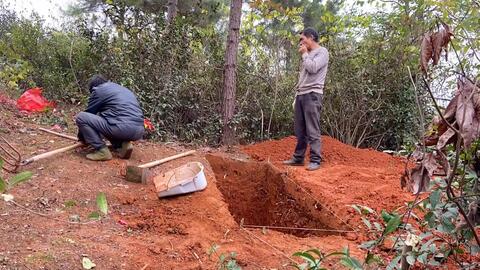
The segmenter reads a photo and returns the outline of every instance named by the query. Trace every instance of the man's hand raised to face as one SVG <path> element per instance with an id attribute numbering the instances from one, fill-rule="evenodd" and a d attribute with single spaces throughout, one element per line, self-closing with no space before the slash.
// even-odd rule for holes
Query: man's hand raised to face
<path id="1" fill-rule="evenodd" d="M 298 50 L 300 53 L 300 54 L 304 55 L 302 54 L 308 53 L 308 50 L 306 45 L 302 43 L 300 43 L 300 46 Z"/>

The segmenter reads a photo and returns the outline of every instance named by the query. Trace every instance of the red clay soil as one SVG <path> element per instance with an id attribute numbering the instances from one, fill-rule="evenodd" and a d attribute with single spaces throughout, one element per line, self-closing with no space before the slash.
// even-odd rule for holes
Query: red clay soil
<path id="1" fill-rule="evenodd" d="M 302 167 L 285 167 L 280 162 L 290 157 L 295 145 L 295 138 L 289 137 L 282 140 L 265 142 L 244 147 L 232 154 L 220 150 L 200 149 L 197 154 L 155 167 L 154 172 L 159 173 L 179 166 L 188 161 L 199 161 L 205 165 L 208 187 L 205 191 L 167 199 L 158 199 L 151 181 L 145 185 L 126 182 L 121 173 L 127 162 L 117 159 L 106 162 L 92 162 L 84 159 L 85 149 L 64 154 L 37 162 L 22 168 L 34 172 L 34 178 L 11 191 L 20 207 L 0 200 L 0 265 L 0 269 L 81 269 L 81 259 L 85 255 L 96 264 L 98 269 L 217 269 L 218 255 L 209 257 L 207 252 L 214 243 L 220 246 L 218 253 L 237 252 L 239 264 L 245 269 L 291 269 L 293 252 L 315 247 L 325 252 L 337 251 L 348 246 L 357 257 L 364 253 L 356 247 L 366 237 L 334 232 L 309 232 L 283 229 L 269 230 L 240 228 L 239 224 L 284 227 L 303 227 L 330 230 L 349 230 L 363 226 L 349 204 L 364 204 L 378 210 L 385 209 L 392 210 L 413 199 L 412 195 L 400 189 L 399 179 L 404 167 L 401 159 L 371 150 L 356 149 L 327 137 L 323 138 L 323 162 L 320 171 L 308 172 Z M 37 116 L 26 117 L 18 113 L 10 106 L 0 105 L 0 135 L 11 141 L 26 157 L 73 143 L 38 131 Z M 156 144 L 143 141 L 135 143 L 135 150 L 129 164 L 138 164 L 175 154 L 188 149 L 173 143 Z M 82 222 L 88 222 L 88 214 L 96 210 L 95 199 L 98 192 L 105 192 L 109 205 L 109 215 L 100 221 L 81 225 L 69 222 L 76 214 Z M 329 269 L 342 269 L 336 261 L 324 265 Z M 77 129 L 70 124 L 64 133 L 75 134 Z M 71 119 L 75 113 L 67 110 L 65 114 Z M 264 162 L 254 162 L 244 152 L 255 160 Z"/>
<path id="2" fill-rule="evenodd" d="M 288 137 L 281 140 L 264 142 L 254 145 L 244 146 L 242 150 L 257 160 L 270 162 L 274 165 L 286 171 L 288 175 L 317 197 L 323 203 L 332 207 L 346 220 L 350 219 L 353 212 L 348 205 L 353 204 L 367 205 L 376 210 L 386 209 L 391 210 L 403 205 L 404 202 L 413 200 L 414 196 L 400 188 L 400 183 L 399 179 L 404 169 L 405 164 L 402 158 L 392 156 L 388 154 L 369 149 L 360 149 L 347 145 L 327 136 L 322 136 L 322 155 L 323 161 L 320 169 L 310 173 L 302 167 L 290 167 L 284 166 L 281 161 L 291 158 L 296 142 L 295 137 Z"/>
<path id="3" fill-rule="evenodd" d="M 219 254 L 233 252 L 238 253 L 238 263 L 245 269 L 291 269 L 292 253 L 314 247 L 326 252 L 336 251 L 346 246 L 355 247 L 359 241 L 350 241 L 339 235 L 301 237 L 272 230 L 252 229 L 241 229 L 229 209 L 229 205 L 219 189 L 220 185 L 205 158 L 206 150 L 199 150 L 196 155 L 169 162 L 153 169 L 157 173 L 177 167 L 188 161 L 199 161 L 205 165 L 208 187 L 204 191 L 168 199 L 159 199 L 155 194 L 153 183 L 149 182 L 145 185 L 126 182 L 121 173 L 127 162 L 117 159 L 106 162 L 94 162 L 84 159 L 86 150 L 82 149 L 35 162 L 21 169 L 34 172 L 33 178 L 11 190 L 17 204 L 0 201 L 0 265 L 0 269 L 82 269 L 81 262 L 83 256 L 88 257 L 97 265 L 97 269 L 216 269 Z M 38 131 L 40 115 L 25 116 L 15 111 L 14 107 L 0 104 L 0 135 L 10 141 L 26 158 L 43 152 L 72 144 L 68 140 Z M 142 141 L 135 143 L 135 151 L 128 163 L 138 164 L 172 155 L 187 150 L 175 143 L 156 144 Z M 99 192 L 105 192 L 109 206 L 109 214 L 99 222 L 89 222 L 88 215 L 96 209 L 95 198 Z M 210 257 L 207 252 L 213 244 L 219 245 L 218 254 Z M 64 133 L 75 134 L 77 130 L 71 123 Z M 331 269 L 339 268 L 338 262 L 332 262 L 325 266 Z M 61 113 L 71 119 L 75 113 L 67 110 Z M 74 224 L 70 220 L 79 219 L 88 224 Z M 244 203 L 246 199 L 240 199 L 238 203 Z"/>

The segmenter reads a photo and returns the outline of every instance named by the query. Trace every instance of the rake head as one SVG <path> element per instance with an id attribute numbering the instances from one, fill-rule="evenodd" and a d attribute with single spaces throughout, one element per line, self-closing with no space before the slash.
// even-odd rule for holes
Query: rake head
<path id="1" fill-rule="evenodd" d="M 18 150 L 9 143 L 5 138 L 1 137 L 0 138 L 0 159 L 3 160 L 3 164 L 2 168 L 6 171 L 11 173 L 16 172 L 21 163 L 22 158 Z"/>

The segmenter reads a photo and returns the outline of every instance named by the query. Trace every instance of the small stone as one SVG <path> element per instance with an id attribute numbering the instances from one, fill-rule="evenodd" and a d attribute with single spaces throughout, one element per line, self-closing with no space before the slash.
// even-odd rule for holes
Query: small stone
<path id="1" fill-rule="evenodd" d="M 71 215 L 69 218 L 70 221 L 73 222 L 80 222 L 80 218 L 79 215 Z"/>
<path id="2" fill-rule="evenodd" d="M 345 237 L 346 239 L 350 241 L 354 241 L 358 239 L 358 235 L 355 233 L 347 233 Z"/>

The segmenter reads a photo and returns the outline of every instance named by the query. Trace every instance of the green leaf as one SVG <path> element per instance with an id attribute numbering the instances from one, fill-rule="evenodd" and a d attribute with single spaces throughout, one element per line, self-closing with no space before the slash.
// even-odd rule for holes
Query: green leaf
<path id="1" fill-rule="evenodd" d="M 391 263 L 387 266 L 386 270 L 391 270 L 395 269 L 398 265 L 401 259 L 401 255 L 400 255 L 396 257 L 390 262 Z"/>
<path id="2" fill-rule="evenodd" d="M 213 253 L 217 252 L 220 247 L 220 246 L 215 243 L 213 244 L 212 245 L 207 252 L 207 253 L 210 257 Z"/>
<path id="3" fill-rule="evenodd" d="M 323 259 L 333 256 L 344 256 L 347 254 L 344 252 L 333 252 L 328 254 L 324 257 L 323 258 Z"/>
<path id="4" fill-rule="evenodd" d="M 20 183 L 28 180 L 32 177 L 33 173 L 28 171 L 24 172 L 22 172 L 17 174 L 10 179 L 8 184 L 9 188 L 11 188 Z"/>
<path id="5" fill-rule="evenodd" d="M 394 215 L 389 221 L 386 226 L 384 233 L 384 237 L 385 236 L 395 231 L 401 223 L 401 217 L 398 215 Z"/>
<path id="6" fill-rule="evenodd" d="M 387 211 L 383 210 L 381 212 L 382 219 L 383 219 L 385 223 L 388 223 L 391 219 L 394 216 L 390 214 Z"/>
<path id="7" fill-rule="evenodd" d="M 447 218 L 443 217 L 441 220 L 441 224 L 439 225 L 437 229 L 442 232 L 449 233 L 450 233 L 455 230 L 455 226 L 449 218 Z"/>
<path id="8" fill-rule="evenodd" d="M 301 268 L 299 265 L 295 264 L 292 264 L 289 266 L 293 267 L 298 270 L 302 270 L 305 268 Z"/>
<path id="9" fill-rule="evenodd" d="M 428 255 L 427 253 L 423 253 L 421 254 L 417 257 L 417 261 L 418 261 L 423 264 L 427 264 L 427 259 Z"/>
<path id="10" fill-rule="evenodd" d="M 382 262 L 382 261 L 381 257 L 374 254 L 370 252 L 369 251 L 365 259 L 365 263 L 368 265 L 376 263 L 377 264 L 381 264 Z"/>
<path id="11" fill-rule="evenodd" d="M 414 264 L 416 260 L 416 258 L 412 255 L 408 255 L 406 258 L 407 261 L 409 265 L 414 265 Z"/>
<path id="12" fill-rule="evenodd" d="M 97 206 L 100 211 L 103 215 L 107 215 L 108 213 L 108 205 L 105 193 L 102 192 L 97 195 L 96 203 L 97 201 Z"/>
<path id="13" fill-rule="evenodd" d="M 373 209 L 367 206 L 364 206 L 360 205 L 360 207 L 361 207 L 363 211 L 361 211 L 365 214 L 371 214 L 375 212 Z"/>
<path id="14" fill-rule="evenodd" d="M 361 210 L 360 209 L 357 205 L 349 205 L 354 209 L 360 214 L 362 214 Z"/>
<path id="15" fill-rule="evenodd" d="M 96 266 L 89 258 L 85 257 L 83 257 L 82 260 L 82 264 L 83 268 L 89 270 L 87 269 L 91 269 L 95 267 Z"/>
<path id="16" fill-rule="evenodd" d="M 435 209 L 437 205 L 440 200 L 440 198 L 441 190 L 437 189 L 430 194 L 429 199 L 432 209 Z"/>
<path id="17" fill-rule="evenodd" d="M 0 177 L 0 193 L 4 193 L 6 190 L 6 184 L 4 180 Z"/>
<path id="18" fill-rule="evenodd" d="M 88 217 L 90 219 L 95 220 L 99 220 L 101 218 L 99 213 L 95 211 L 95 212 L 90 213 Z"/>
<path id="19" fill-rule="evenodd" d="M 427 242 L 421 246 L 420 251 L 423 252 L 429 250 L 430 246 L 435 241 L 439 240 L 439 238 L 434 237 L 430 239 Z M 433 245 L 435 245 L 434 243 Z"/>
<path id="20" fill-rule="evenodd" d="M 355 270 L 359 270 L 363 269 L 362 264 L 356 259 L 348 256 L 344 256 L 340 261 L 341 264 L 349 269 Z"/>
<path id="21" fill-rule="evenodd" d="M 363 223 L 368 227 L 369 231 L 370 230 L 372 229 L 372 225 L 371 225 L 370 221 L 363 217 L 362 218 Z"/>
<path id="22" fill-rule="evenodd" d="M 473 256 L 475 256 L 480 253 L 480 246 L 476 245 L 471 245 L 470 247 L 470 251 Z"/>
<path id="23" fill-rule="evenodd" d="M 315 260 L 315 258 L 310 254 L 306 252 L 297 252 L 292 255 L 298 257 L 299 257 L 314 264 L 316 263 Z"/>
<path id="24" fill-rule="evenodd" d="M 65 208 L 69 208 L 73 207 L 77 205 L 77 202 L 74 200 L 68 200 L 64 202 L 64 206 Z"/>
<path id="25" fill-rule="evenodd" d="M 377 244 L 377 240 L 373 240 L 365 242 L 358 246 L 361 248 L 364 249 L 370 249 L 376 245 Z"/>
<path id="26" fill-rule="evenodd" d="M 305 251 L 308 253 L 313 253 L 317 255 L 319 259 L 324 258 L 324 256 L 321 252 L 320 250 L 316 249 L 312 249 Z"/>
<path id="27" fill-rule="evenodd" d="M 429 227 L 431 228 L 435 227 L 435 217 L 434 213 L 430 211 L 430 212 L 427 213 L 424 217 L 424 218 L 427 222 Z"/>

